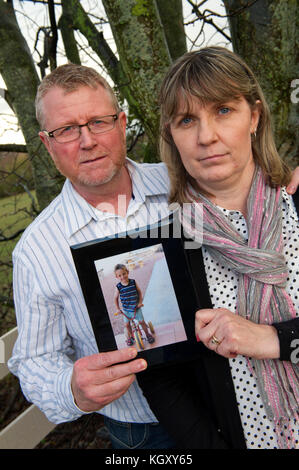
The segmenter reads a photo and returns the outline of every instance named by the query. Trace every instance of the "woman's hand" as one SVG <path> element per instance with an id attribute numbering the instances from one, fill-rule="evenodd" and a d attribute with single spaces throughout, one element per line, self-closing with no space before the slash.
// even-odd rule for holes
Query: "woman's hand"
<path id="1" fill-rule="evenodd" d="M 270 325 L 256 324 L 239 316 L 224 308 L 217 309 L 203 309 L 196 312 L 195 328 L 197 339 L 201 341 L 210 349 L 227 358 L 234 358 L 239 354 L 258 359 L 263 359 L 278 358 L 280 353 L 279 342 L 276 329 Z"/>
<path id="2" fill-rule="evenodd" d="M 299 167 L 296 167 L 292 174 L 292 178 L 289 184 L 286 189 L 288 193 L 292 195 L 293 194 L 295 193 L 299 185 Z"/>

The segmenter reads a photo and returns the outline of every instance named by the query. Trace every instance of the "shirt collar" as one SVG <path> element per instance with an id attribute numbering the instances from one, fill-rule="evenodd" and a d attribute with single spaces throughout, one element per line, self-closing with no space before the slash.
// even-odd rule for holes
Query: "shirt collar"
<path id="1" fill-rule="evenodd" d="M 79 230 L 88 224 L 92 219 L 97 220 L 94 208 L 75 190 L 71 182 L 67 179 L 62 189 L 61 195 L 66 234 L 68 238 L 75 234 Z"/>
<path id="2" fill-rule="evenodd" d="M 158 165 L 150 163 L 146 164 L 147 163 L 137 163 L 127 158 L 126 163 L 127 168 L 131 177 L 133 194 L 135 199 L 144 201 L 146 196 L 168 195 L 169 187 L 165 183 L 165 179 L 159 177 L 159 172 Z"/>
<path id="3" fill-rule="evenodd" d="M 62 189 L 61 195 L 65 224 L 66 235 L 69 238 L 84 227 L 89 224 L 91 220 L 99 221 L 106 218 L 108 215 L 96 209 L 83 198 L 74 188 L 71 182 L 67 179 Z M 168 194 L 168 189 L 163 179 L 157 177 L 157 166 L 153 164 L 139 164 L 127 158 L 126 163 L 132 182 L 132 188 L 135 202 L 144 202 L 147 196 L 164 195 Z"/>

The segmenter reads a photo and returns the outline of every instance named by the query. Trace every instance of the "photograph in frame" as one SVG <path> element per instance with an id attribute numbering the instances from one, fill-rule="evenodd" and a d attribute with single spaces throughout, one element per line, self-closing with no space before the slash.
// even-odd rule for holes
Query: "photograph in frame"
<path id="1" fill-rule="evenodd" d="M 187 337 L 163 248 L 161 243 L 94 261 L 104 299 L 118 349 L 134 344 L 140 350 L 151 349 L 187 340 Z M 124 310 L 125 305 L 130 310 Z"/>
<path id="2" fill-rule="evenodd" d="M 146 358 L 149 367 L 169 362 L 180 362 L 200 354 L 201 346 L 196 340 L 194 328 L 195 313 L 198 308 L 205 308 L 205 303 L 200 300 L 209 298 L 207 283 L 202 281 L 198 273 L 196 281 L 200 285 L 200 289 L 194 289 L 194 282 L 184 247 L 184 241 L 172 218 L 154 225 L 76 245 L 70 247 L 98 348 L 99 352 L 111 351 L 129 346 L 127 342 L 132 332 L 133 345 L 138 351 L 138 356 Z M 192 259 L 197 266 L 204 261 L 198 256 L 199 250 L 193 250 Z M 121 291 L 127 292 L 128 280 L 134 285 L 127 299 L 125 294 L 121 296 Z M 132 305 L 128 308 L 127 302 L 133 294 Z M 140 303 L 138 315 L 133 309 Z M 148 334 L 153 337 L 154 341 L 148 339 Z M 122 268 L 115 271 L 116 266 L 122 266 Z M 138 291 L 142 294 L 140 300 Z M 131 329 L 126 326 L 129 322 Z"/>

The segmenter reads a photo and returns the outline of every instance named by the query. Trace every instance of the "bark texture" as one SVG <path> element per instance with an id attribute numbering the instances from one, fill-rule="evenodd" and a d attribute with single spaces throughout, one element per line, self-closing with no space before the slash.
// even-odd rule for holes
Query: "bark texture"
<path id="1" fill-rule="evenodd" d="M 234 51 L 238 53 L 252 68 L 259 80 L 271 110 L 276 142 L 281 157 L 292 167 L 299 165 L 299 137 L 298 133 L 299 115 L 299 105 L 293 88 L 294 80 L 299 79 L 299 39 L 298 35 L 299 21 L 299 10 L 297 0 L 259 0 L 239 14 L 234 14 L 241 6 L 246 5 L 249 1 L 224 0 L 227 13 L 231 15 L 229 19 L 233 46 Z"/>
<path id="2" fill-rule="evenodd" d="M 129 0 L 125 2 L 121 0 L 102 0 L 115 39 L 119 56 L 138 107 L 138 114 L 144 117 L 142 121 L 151 146 L 154 150 L 148 160 L 152 161 L 155 159 L 156 147 L 159 129 L 159 116 L 158 97 L 160 84 L 167 68 L 171 64 L 171 59 L 156 3 L 152 0 Z"/>
<path id="3" fill-rule="evenodd" d="M 35 111 L 34 102 L 39 79 L 26 42 L 19 29 L 12 4 L 0 0 L 0 72 L 9 92 L 12 107 L 17 117 L 23 133 L 26 143 L 27 150 L 31 161 L 36 190 L 37 199 L 39 204 L 39 208 L 42 209 L 57 195 L 61 188 L 62 180 L 52 162 L 51 158 L 38 137 L 39 127 L 35 117 Z"/>

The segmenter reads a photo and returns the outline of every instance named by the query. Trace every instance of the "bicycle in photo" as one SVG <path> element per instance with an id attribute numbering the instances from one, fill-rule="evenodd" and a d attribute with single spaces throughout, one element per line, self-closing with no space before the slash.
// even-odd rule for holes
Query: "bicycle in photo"
<path id="1" fill-rule="evenodd" d="M 153 341 L 149 340 L 145 334 L 145 337 L 143 336 L 141 327 L 139 326 L 139 322 L 137 321 L 135 317 L 136 317 L 137 307 L 135 307 L 134 314 L 133 318 L 127 316 L 121 309 L 113 315 L 118 316 L 116 315 L 121 314 L 126 317 L 129 321 L 131 327 L 132 333 L 132 338 L 133 342 L 135 342 L 138 348 L 138 349 L 142 350 L 145 348 L 144 345 L 144 341 L 148 341 L 152 344 L 154 342 L 154 338 L 155 330 L 153 325 L 151 321 L 147 322 L 146 324 L 152 335 Z M 129 345 L 133 345 L 128 342 L 130 338 L 127 338 L 127 344 Z M 141 307 L 143 306 L 142 304 Z"/>

